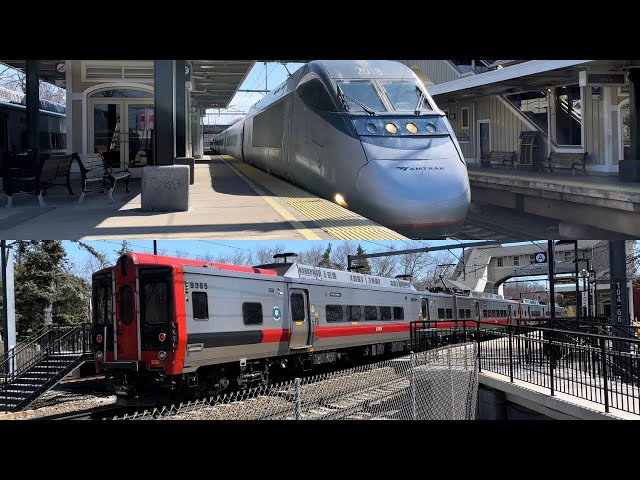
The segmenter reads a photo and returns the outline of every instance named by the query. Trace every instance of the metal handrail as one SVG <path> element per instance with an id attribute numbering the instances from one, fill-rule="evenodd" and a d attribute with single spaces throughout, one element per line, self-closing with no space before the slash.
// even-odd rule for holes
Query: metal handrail
<path id="1" fill-rule="evenodd" d="M 7 366 L 12 364 L 16 365 L 16 360 L 25 354 L 28 349 L 36 347 L 43 338 L 46 338 L 50 341 L 52 341 L 51 337 L 54 332 L 57 333 L 63 332 L 64 330 L 74 328 L 70 326 L 47 325 L 29 337 L 22 345 L 14 347 L 13 349 L 7 351 L 5 355 L 5 359 L 0 362 L 0 372 L 6 372 L 9 370 Z M 33 353 L 37 355 L 40 350 L 34 350 Z"/>

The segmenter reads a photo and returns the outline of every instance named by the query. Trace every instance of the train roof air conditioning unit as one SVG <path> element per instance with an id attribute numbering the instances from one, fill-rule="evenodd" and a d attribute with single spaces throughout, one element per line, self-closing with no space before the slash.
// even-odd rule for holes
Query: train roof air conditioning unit
<path id="1" fill-rule="evenodd" d="M 613 71 L 592 72 L 585 70 L 579 72 L 579 86 L 583 87 L 588 86 L 622 86 L 627 85 L 627 72 Z"/>

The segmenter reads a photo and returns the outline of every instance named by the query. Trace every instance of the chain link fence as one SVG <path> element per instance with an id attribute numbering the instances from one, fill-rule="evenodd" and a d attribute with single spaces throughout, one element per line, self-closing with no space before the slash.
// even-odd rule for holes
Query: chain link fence
<path id="1" fill-rule="evenodd" d="M 262 420 L 272 419 L 283 420 L 367 419 L 392 420 L 448 420 L 475 419 L 476 413 L 478 386 L 477 344 L 465 343 L 435 349 L 340 371 L 312 376 L 217 397 L 113 418 L 113 420 L 149 420 L 153 419 L 176 420 L 180 419 Z"/>

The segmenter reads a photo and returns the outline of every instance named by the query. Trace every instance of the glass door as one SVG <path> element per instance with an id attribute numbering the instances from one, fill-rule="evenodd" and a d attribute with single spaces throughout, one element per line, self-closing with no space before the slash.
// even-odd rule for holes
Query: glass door
<path id="1" fill-rule="evenodd" d="M 102 100 L 99 102 L 93 102 L 92 109 L 92 144 L 90 146 L 92 153 L 101 153 L 109 165 L 116 167 L 121 164 L 121 135 L 123 126 L 121 117 L 122 109 L 122 102 L 117 100 Z"/>
<path id="2" fill-rule="evenodd" d="M 135 100 L 125 102 L 126 110 L 126 128 L 123 133 L 123 138 L 126 143 L 124 162 L 130 167 L 141 167 L 152 163 L 153 155 L 154 111 L 153 101 L 142 101 Z"/>

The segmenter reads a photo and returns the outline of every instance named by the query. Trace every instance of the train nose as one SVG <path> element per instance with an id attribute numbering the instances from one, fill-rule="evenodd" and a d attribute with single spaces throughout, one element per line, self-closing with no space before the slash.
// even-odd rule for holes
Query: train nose
<path id="1" fill-rule="evenodd" d="M 359 172 L 356 183 L 358 199 L 369 218 L 410 237 L 441 236 L 451 235 L 458 232 L 466 217 L 470 202 L 470 187 L 466 167 L 457 156 L 455 158 L 422 160 L 379 160 L 369 161 Z"/>

